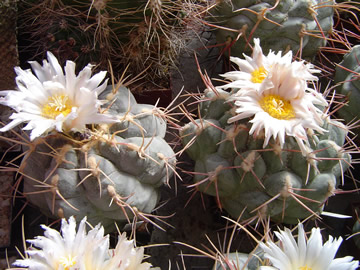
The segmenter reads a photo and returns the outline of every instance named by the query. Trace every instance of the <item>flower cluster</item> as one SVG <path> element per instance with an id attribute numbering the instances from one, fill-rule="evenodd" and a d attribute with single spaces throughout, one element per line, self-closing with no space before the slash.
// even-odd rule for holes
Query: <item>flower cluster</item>
<path id="1" fill-rule="evenodd" d="M 125 233 L 120 235 L 115 249 L 109 249 L 109 235 L 104 236 L 104 229 L 99 224 L 88 232 L 86 232 L 86 217 L 80 223 L 76 232 L 76 222 L 74 217 L 70 217 L 68 222 L 63 218 L 61 228 L 61 235 L 58 231 L 43 225 L 41 226 L 45 231 L 43 236 L 39 236 L 34 239 L 26 241 L 32 244 L 32 247 L 26 250 L 26 258 L 15 261 L 14 266 L 25 267 L 31 270 L 128 270 L 146 270 L 152 268 L 149 263 L 142 263 L 144 256 L 144 250 L 142 247 L 134 248 L 134 241 L 127 240 Z"/>
<path id="2" fill-rule="evenodd" d="M 292 61 L 292 52 L 290 51 L 282 56 L 281 52 L 275 53 L 271 51 L 266 57 L 262 52 L 259 39 L 254 39 L 255 44 L 252 57 L 244 55 L 245 59 L 240 59 L 236 57 L 231 57 L 231 61 L 238 65 L 240 71 L 232 71 L 221 75 L 232 82 L 219 87 L 225 89 L 231 88 L 235 89 L 229 99 L 234 102 L 236 108 L 235 115 L 228 120 L 229 123 L 251 117 L 252 126 L 249 133 L 259 137 L 262 131 L 265 135 L 263 147 L 267 145 L 271 137 L 279 142 L 281 148 L 285 142 L 285 136 L 292 136 L 296 139 L 299 146 L 303 153 L 305 152 L 305 143 L 309 141 L 307 135 L 309 130 L 311 130 L 321 133 L 325 131 L 321 126 L 325 115 L 322 109 L 328 105 L 324 97 L 314 89 L 308 86 L 309 82 L 314 82 L 318 78 L 312 74 L 318 72 L 311 64 L 305 64 L 304 61 Z"/>
<path id="3" fill-rule="evenodd" d="M 0 132 L 7 131 L 22 123 L 27 123 L 23 130 L 31 130 L 30 139 L 32 140 L 55 130 L 59 132 L 82 131 L 86 128 L 85 124 L 109 123 L 118 121 L 115 117 L 100 112 L 100 106 L 104 103 L 98 99 L 98 95 L 105 90 L 107 84 L 107 80 L 103 81 L 106 75 L 105 71 L 96 74 L 91 76 L 92 65 L 87 65 L 76 77 L 75 72 L 75 63 L 67 60 L 64 71 L 53 54 L 49 51 L 47 54 L 48 61 L 44 60 L 42 66 L 37 62 L 29 62 L 32 68 L 34 73 L 29 70 L 23 70 L 19 67 L 14 68 L 17 75 L 16 80 L 18 90 L 14 90 L 0 91 L 0 104 L 11 107 L 15 112 L 10 116 L 11 122 L 0 129 Z"/>
<path id="4" fill-rule="evenodd" d="M 297 242 L 288 228 L 283 231 L 275 232 L 275 234 L 280 241 L 280 244 L 276 244 L 271 241 L 267 241 L 266 244 L 260 242 L 260 246 L 265 254 L 264 256 L 269 260 L 272 266 L 261 266 L 260 270 L 296 270 L 355 270 L 359 265 L 359 261 L 353 261 L 353 257 L 349 256 L 334 259 L 335 255 L 342 241 L 342 238 L 335 239 L 331 236 L 329 236 L 329 240 L 323 244 L 321 232 L 319 228 L 313 228 L 308 241 L 304 230 L 303 225 L 299 222 Z"/>

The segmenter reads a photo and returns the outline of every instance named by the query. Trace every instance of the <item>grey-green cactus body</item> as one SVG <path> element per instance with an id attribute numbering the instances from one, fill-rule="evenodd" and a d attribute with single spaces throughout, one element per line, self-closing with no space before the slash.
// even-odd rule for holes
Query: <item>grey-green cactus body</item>
<path id="1" fill-rule="evenodd" d="M 87 216 L 90 223 L 95 224 L 100 222 L 109 230 L 113 229 L 114 221 L 124 222 L 133 217 L 133 212 L 151 213 L 159 200 L 159 187 L 166 183 L 172 175 L 176 160 L 174 152 L 164 139 L 166 128 L 166 120 L 154 114 L 154 110 L 159 110 L 152 105 L 138 104 L 128 89 L 122 86 L 114 96 L 107 91 L 102 97 L 110 96 L 109 104 L 113 103 L 108 112 L 115 115 L 122 121 L 110 127 L 106 132 L 82 141 L 78 141 L 60 134 L 49 135 L 34 142 L 34 147 L 23 160 L 21 172 L 24 176 L 24 193 L 31 203 L 39 207 L 42 212 L 51 217 Z"/>
<path id="2" fill-rule="evenodd" d="M 233 115 L 234 111 L 226 100 L 227 93 L 219 88 L 216 96 L 209 90 L 205 91 L 203 99 L 207 101 L 200 104 L 200 118 L 185 125 L 180 132 L 183 145 L 189 146 L 186 150 L 191 159 L 195 161 L 195 172 L 194 180 L 199 190 L 210 195 L 218 197 L 221 206 L 229 212 L 234 218 L 238 218 L 242 213 L 242 220 L 256 216 L 270 216 L 272 220 L 287 223 L 297 223 L 299 219 L 305 218 L 313 213 L 320 214 L 325 201 L 333 192 L 341 180 L 344 171 L 348 168 L 351 161 L 351 156 L 342 149 L 347 131 L 344 125 L 339 122 L 328 118 L 324 120 L 323 128 L 328 131 L 321 134 L 308 135 L 309 143 L 307 157 L 302 154 L 296 141 L 293 137 L 287 136 L 283 148 L 272 138 L 267 146 L 263 149 L 264 135 L 255 136 L 249 135 L 251 125 L 248 118 L 228 125 L 226 120 Z M 221 113 L 214 112 L 215 106 Z M 210 106 L 213 110 L 209 110 Z"/>
<path id="3" fill-rule="evenodd" d="M 235 41 L 240 33 L 242 33 L 238 40 L 231 47 L 231 54 L 236 55 L 247 54 L 251 52 L 251 47 L 248 41 L 254 38 L 260 38 L 262 42 L 262 49 L 267 53 L 270 49 L 276 51 L 286 51 L 290 49 L 295 53 L 302 52 L 302 57 L 313 58 L 320 47 L 325 45 L 326 41 L 326 37 L 333 27 L 333 10 L 334 1 L 314 0 L 288 0 L 284 1 L 266 0 L 261 1 L 253 0 L 233 0 L 229 1 L 223 0 L 211 11 L 213 17 L 209 18 L 222 27 L 216 30 L 216 38 L 219 44 Z M 225 28 L 233 29 L 233 31 L 226 30 Z"/>
<path id="4" fill-rule="evenodd" d="M 360 103 L 360 82 L 359 78 L 360 68 L 360 45 L 355 45 L 344 57 L 342 61 L 336 68 L 334 82 L 339 85 L 336 89 L 337 93 L 345 96 L 347 104 L 339 109 L 337 113 L 342 118 L 348 123 L 353 122 L 359 119 L 360 113 L 359 105 Z M 356 130 L 359 131 L 359 129 Z"/>
<path id="5" fill-rule="evenodd" d="M 250 255 L 245 253 L 236 252 L 232 252 L 234 253 L 224 254 L 224 259 L 220 259 L 219 262 L 216 262 L 213 268 L 213 270 L 223 270 L 221 269 L 229 270 L 233 269 L 254 270 L 259 269 L 260 265 L 261 265 L 260 260 L 263 259 L 263 254 L 257 251 L 255 256 L 254 254 Z"/>

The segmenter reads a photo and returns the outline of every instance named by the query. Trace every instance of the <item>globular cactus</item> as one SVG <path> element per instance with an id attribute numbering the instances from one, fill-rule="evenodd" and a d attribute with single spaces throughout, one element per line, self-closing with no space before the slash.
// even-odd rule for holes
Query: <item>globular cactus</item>
<path id="1" fill-rule="evenodd" d="M 129 70 L 135 74 L 145 72 L 148 83 L 163 84 L 160 79 L 167 78 L 170 69 L 175 67 L 177 56 L 199 25 L 197 20 L 202 10 L 206 8 L 206 0 L 201 4 L 197 1 L 140 0 L 130 1 L 108 1 L 104 0 L 88 1 L 79 1 L 63 0 L 59 1 L 47 0 L 40 3 L 36 1 L 23 1 L 20 5 L 20 27 L 26 51 L 34 51 L 34 55 L 42 55 L 47 51 L 52 51 L 59 59 L 61 63 L 65 60 L 76 60 L 80 69 L 86 63 L 93 63 L 103 70 L 107 69 L 110 61 L 115 70 L 119 70 L 119 76 L 124 70 L 129 63 Z M 160 85 L 164 87 L 168 85 Z"/>
<path id="2" fill-rule="evenodd" d="M 241 216 L 241 220 L 252 220 L 258 217 L 264 218 L 269 217 L 274 221 L 288 223 L 297 223 L 299 219 L 312 215 L 319 216 L 328 197 L 333 195 L 351 161 L 351 156 L 343 148 L 347 134 L 347 127 L 340 122 L 330 118 L 325 112 L 326 101 L 319 92 L 306 86 L 309 80 L 315 80 L 315 76 L 311 75 L 312 67 L 301 62 L 297 61 L 291 63 L 291 53 L 284 55 L 271 53 L 267 56 L 263 55 L 256 39 L 253 58 L 247 57 L 243 60 L 232 58 L 232 60 L 245 70 L 228 72 L 223 76 L 234 81 L 216 88 L 208 83 L 208 87 L 198 99 L 199 105 L 199 119 L 193 119 L 180 129 L 180 135 L 186 152 L 195 163 L 193 187 L 202 192 L 216 197 L 219 206 L 228 212 L 236 219 Z"/>
<path id="3" fill-rule="evenodd" d="M 272 220 L 287 223 L 296 223 L 298 219 L 305 218 L 313 212 L 321 213 L 324 201 L 332 195 L 339 182 L 342 172 L 348 168 L 351 158 L 341 147 L 345 143 L 346 129 L 339 121 L 329 120 L 324 125 L 330 131 L 322 135 L 316 134 L 311 137 L 312 143 L 312 149 L 306 158 L 302 155 L 297 143 L 293 138 L 286 138 L 283 150 L 272 140 L 266 148 L 261 148 L 265 139 L 261 136 L 254 138 L 247 133 L 251 128 L 247 121 L 242 121 L 235 124 L 225 124 L 231 113 L 228 104 L 224 104 L 218 112 L 225 109 L 225 114 L 219 118 L 215 118 L 202 114 L 201 118 L 185 125 L 181 131 L 183 146 L 192 141 L 186 151 L 195 162 L 194 180 L 198 189 L 202 192 L 217 197 L 220 205 L 225 208 L 235 219 L 242 214 L 242 219 L 248 219 L 260 212 L 262 216 L 270 216 Z M 226 102 L 223 98 L 215 97 L 215 93 L 207 91 L 206 96 L 213 96 L 214 100 L 207 103 L 201 103 L 202 111 L 209 109 L 215 103 Z"/>
<path id="4" fill-rule="evenodd" d="M 164 112 L 152 105 L 138 104 L 128 89 L 122 86 L 116 91 L 107 90 L 99 97 L 108 101 L 104 106 L 110 115 L 115 115 L 120 121 L 112 125 L 104 124 L 92 131 L 81 133 L 71 137 L 58 133 L 38 138 L 30 144 L 19 170 L 24 177 L 24 195 L 45 214 L 54 218 L 76 216 L 80 218 L 86 216 L 91 224 L 101 222 L 107 230 L 114 230 L 114 221 L 124 222 L 143 218 L 153 210 L 159 201 L 159 187 L 165 184 L 173 174 L 176 160 L 174 152 L 164 139 L 167 124 Z"/>
<path id="5" fill-rule="evenodd" d="M 344 96 L 346 104 L 340 108 L 337 112 L 340 118 L 342 118 L 349 124 L 359 120 L 360 111 L 359 107 L 360 101 L 360 82 L 359 78 L 360 66 L 360 46 L 356 44 L 344 57 L 342 61 L 338 64 L 336 68 L 334 81 L 337 85 L 336 89 L 336 93 Z"/>
<path id="6" fill-rule="evenodd" d="M 313 58 L 316 54 L 320 47 L 324 46 L 326 42 L 326 38 L 332 30 L 334 9 L 335 2 L 326 0 L 288 0 L 284 1 L 268 0 L 259 1 L 255 0 L 222 0 L 209 12 L 213 15 L 208 19 L 217 26 L 216 30 L 216 39 L 219 44 L 226 44 L 230 49 L 232 55 L 241 55 L 242 52 L 251 53 L 251 48 L 249 41 L 253 38 L 261 38 L 264 51 L 268 52 L 269 50 L 282 51 L 292 50 L 294 54 L 296 54 L 303 58 Z"/>

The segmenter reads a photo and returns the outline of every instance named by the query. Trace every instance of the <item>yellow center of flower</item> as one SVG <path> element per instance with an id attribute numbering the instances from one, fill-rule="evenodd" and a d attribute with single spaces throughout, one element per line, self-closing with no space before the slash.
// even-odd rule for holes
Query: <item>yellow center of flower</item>
<path id="1" fill-rule="evenodd" d="M 63 94 L 60 94 L 49 97 L 48 102 L 43 106 L 42 111 L 42 115 L 47 118 L 54 119 L 60 114 L 63 114 L 64 116 L 68 115 L 71 111 L 72 107 L 71 101 L 70 101 L 68 96 Z"/>
<path id="2" fill-rule="evenodd" d="M 251 81 L 254 83 L 262 83 L 265 78 L 267 77 L 268 73 L 266 69 L 263 66 L 255 70 L 251 73 Z"/>
<path id="3" fill-rule="evenodd" d="M 59 258 L 59 262 L 63 267 L 64 270 L 69 270 L 70 268 L 71 267 L 75 265 L 76 263 L 75 257 L 73 257 L 70 255 L 66 256 L 68 257 L 63 257 Z"/>
<path id="4" fill-rule="evenodd" d="M 303 266 L 298 269 L 300 270 L 312 270 L 312 268 L 307 266 L 308 265 L 304 266 Z"/>
<path id="5" fill-rule="evenodd" d="M 281 97 L 277 95 L 267 95 L 260 100 L 260 104 L 261 108 L 271 116 L 274 118 L 282 120 L 288 120 L 294 118 L 295 118 L 295 113 L 292 106 L 289 101 L 284 99 Z"/>

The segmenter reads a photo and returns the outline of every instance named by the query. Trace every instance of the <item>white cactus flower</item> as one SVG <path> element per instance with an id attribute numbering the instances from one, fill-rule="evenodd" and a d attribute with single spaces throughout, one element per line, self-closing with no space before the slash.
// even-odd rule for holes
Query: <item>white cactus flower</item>
<path id="1" fill-rule="evenodd" d="M 80 223 L 76 232 L 76 220 L 71 216 L 67 222 L 64 218 L 62 221 L 61 228 L 61 234 L 56 230 L 43 225 L 41 226 L 45 231 L 43 236 L 39 236 L 31 240 L 27 240 L 32 246 L 26 250 L 26 258 L 14 262 L 13 266 L 23 267 L 32 270 L 135 270 L 147 270 L 151 268 L 151 264 L 141 262 L 144 258 L 144 249 L 134 247 L 134 240 L 127 240 L 125 233 L 119 236 L 118 242 L 115 249 L 109 249 L 109 235 L 104 236 L 104 228 L 99 224 L 88 232 L 86 232 L 86 216 Z"/>
<path id="2" fill-rule="evenodd" d="M 322 133 L 325 131 L 321 126 L 326 115 L 320 108 L 328 105 L 326 99 L 314 89 L 308 87 L 308 81 L 316 80 L 317 78 L 310 73 L 314 72 L 312 65 L 297 61 L 291 62 L 291 54 L 289 52 L 290 58 L 284 60 L 284 57 L 279 57 L 276 61 L 277 55 L 273 55 L 269 69 L 265 79 L 260 84 L 258 87 L 254 87 L 252 82 L 247 84 L 242 80 L 240 89 L 229 97 L 228 101 L 234 101 L 235 109 L 235 115 L 228 120 L 229 123 L 251 117 L 252 126 L 249 133 L 255 136 L 264 133 L 265 136 L 263 148 L 267 145 L 271 137 L 278 141 L 281 147 L 284 145 L 286 136 L 292 136 L 296 139 L 303 154 L 307 154 L 305 145 L 308 141 L 307 134 L 310 129 Z"/>
<path id="3" fill-rule="evenodd" d="M 313 228 L 309 239 L 307 240 L 303 226 L 300 222 L 298 228 L 298 232 L 297 243 L 295 240 L 290 230 L 286 227 L 284 231 L 274 232 L 280 241 L 279 245 L 269 240 L 265 243 L 260 243 L 260 247 L 263 249 L 265 258 L 269 259 L 272 266 L 261 266 L 260 270 L 343 270 L 355 270 L 359 266 L 359 262 L 353 260 L 353 257 L 349 256 L 334 259 L 337 251 L 342 241 L 342 238 L 335 239 L 331 236 L 329 236 L 329 240 L 323 244 L 322 236 L 319 228 Z"/>
<path id="4" fill-rule="evenodd" d="M 259 38 L 254 38 L 254 46 L 252 56 L 243 55 L 245 59 L 231 56 L 230 60 L 238 66 L 239 70 L 231 71 L 221 75 L 223 77 L 232 82 L 219 87 L 224 89 L 233 88 L 237 88 L 249 90 L 251 89 L 260 90 L 273 87 L 273 83 L 271 79 L 272 73 L 272 69 L 275 64 L 280 64 L 286 67 L 290 67 L 294 65 L 292 61 L 292 51 L 290 51 L 283 56 L 281 51 L 275 54 L 271 49 L 267 56 L 263 54 Z M 313 67 L 311 64 L 304 65 L 303 62 L 295 62 L 295 65 L 299 64 L 302 68 L 295 70 L 299 73 L 294 74 L 299 80 L 304 82 L 307 81 L 317 80 L 316 76 L 312 75 L 312 73 L 321 72 Z M 239 90 L 239 94 L 243 92 Z"/>
<path id="5" fill-rule="evenodd" d="M 31 130 L 30 138 L 31 140 L 55 130 L 59 132 L 78 131 L 84 131 L 86 124 L 108 123 L 117 121 L 115 117 L 100 113 L 100 106 L 104 103 L 98 99 L 98 95 L 107 87 L 107 80 L 103 81 L 106 75 L 106 71 L 103 71 L 91 76 L 91 72 L 92 65 L 88 65 L 75 76 L 75 63 L 71 61 L 67 61 L 63 71 L 56 58 L 50 51 L 47 54 L 48 61 L 44 59 L 42 67 L 38 62 L 29 61 L 34 73 L 29 69 L 24 71 L 19 67 L 14 67 L 17 74 L 16 81 L 18 90 L 12 90 L 0 91 L 0 104 L 8 106 L 16 111 L 10 116 L 11 122 L 0 129 L 1 132 L 7 131 L 22 123 L 27 123 L 23 130 Z"/>
<path id="6" fill-rule="evenodd" d="M 89 247 L 88 244 L 91 242 L 97 242 L 97 245 L 92 247 L 98 247 L 101 242 L 108 241 L 108 239 L 103 236 L 103 228 L 95 227 L 92 233 L 86 234 L 86 217 L 80 222 L 78 230 L 76 232 L 76 220 L 71 216 L 67 222 L 64 218 L 62 221 L 61 226 L 61 234 L 57 231 L 44 225 L 40 226 L 45 230 L 44 236 L 37 236 L 35 239 L 27 240 L 32 246 L 26 250 L 27 258 L 15 261 L 14 266 L 26 267 L 30 270 L 47 270 L 60 269 L 65 270 L 76 269 L 80 269 L 82 257 Z M 95 235 L 94 232 L 101 232 Z"/>
<path id="7" fill-rule="evenodd" d="M 134 244 L 133 241 L 128 241 L 124 232 L 123 234 L 119 235 L 117 244 L 115 249 L 110 250 L 110 258 L 99 268 L 85 268 L 88 269 L 105 270 L 109 269 L 126 270 L 147 270 L 151 268 L 151 264 L 147 263 L 141 263 L 144 258 L 144 248 L 140 247 L 134 248 Z"/>

